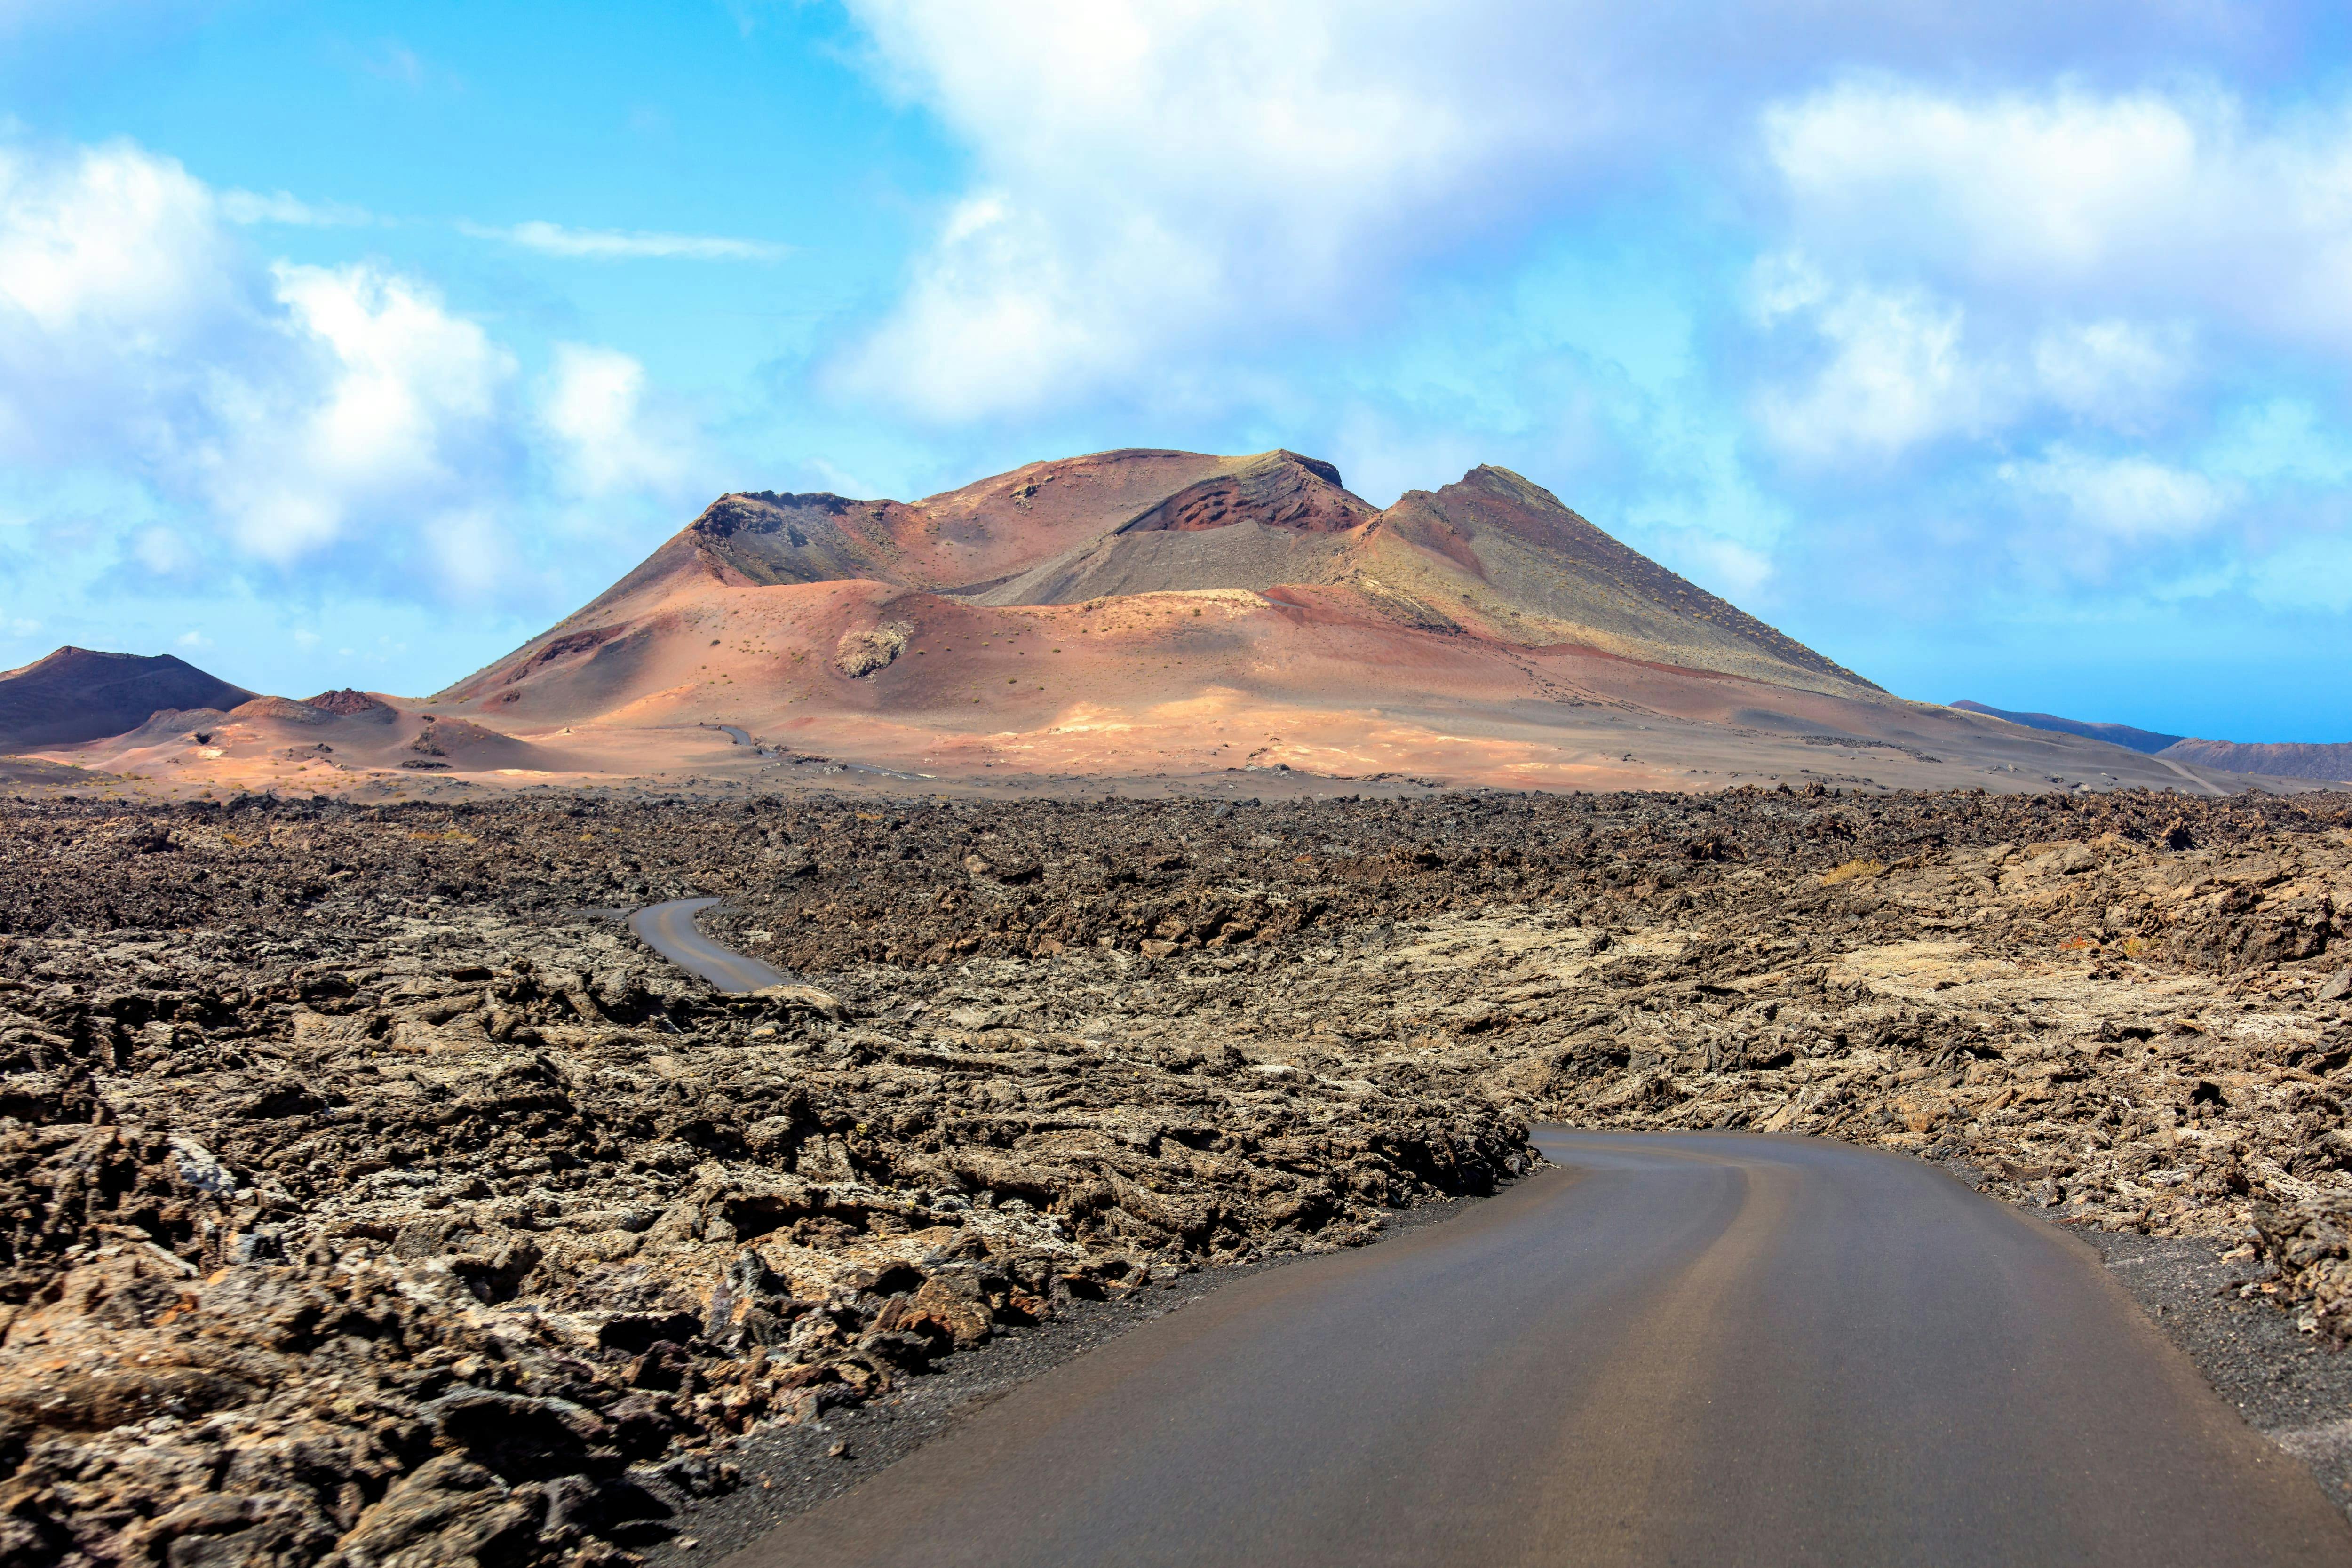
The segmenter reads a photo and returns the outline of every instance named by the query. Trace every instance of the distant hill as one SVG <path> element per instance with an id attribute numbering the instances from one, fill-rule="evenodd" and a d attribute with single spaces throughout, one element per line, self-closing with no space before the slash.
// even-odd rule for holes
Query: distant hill
<path id="1" fill-rule="evenodd" d="M 2044 713 L 2003 710 L 1965 700 L 1950 704 L 1953 709 L 2000 718 L 2027 727 L 2096 739 L 2148 755 L 2233 773 L 2311 780 L 2352 781 L 2352 743 L 2249 743 L 2198 739 L 2149 731 L 2121 724 L 2074 721 Z"/>
<path id="2" fill-rule="evenodd" d="M 2352 743 L 2246 743 L 2193 739 L 2184 739 L 2158 754 L 2166 758 L 2212 768 L 2284 777 L 2352 782 Z"/>
<path id="3" fill-rule="evenodd" d="M 163 710 L 233 709 L 256 696 L 171 656 L 148 657 L 67 647 L 32 664 L 0 674 L 0 752 L 71 745 L 123 733 L 142 725 L 152 712 Z"/>
<path id="4" fill-rule="evenodd" d="M 1951 702 L 1953 709 L 1996 717 L 2031 728 L 2074 734 L 2105 742 L 2145 754 L 2156 755 L 2182 742 L 2184 737 L 2150 731 L 2122 724 L 2077 721 L 2044 713 L 2004 710 L 1969 700 Z M 2236 768 L 2237 764 L 2215 763 L 2210 765 Z"/>

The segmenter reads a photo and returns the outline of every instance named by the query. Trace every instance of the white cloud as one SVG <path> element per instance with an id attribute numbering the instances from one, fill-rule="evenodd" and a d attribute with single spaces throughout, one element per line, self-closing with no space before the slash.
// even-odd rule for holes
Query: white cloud
<path id="1" fill-rule="evenodd" d="M 885 70 L 972 148 L 977 177 L 916 266 L 898 310 L 841 368 L 849 386 L 946 420 L 1017 411 L 1159 382 L 1150 361 L 1168 348 L 1202 350 L 1269 323 L 1345 330 L 1390 297 L 1401 268 L 1523 217 L 1526 193 L 1554 184 L 1613 126 L 1620 109 L 1601 55 L 1571 45 L 1591 21 L 1580 6 L 1544 8 L 1496 0 L 1444 8 L 1267 6 L 1192 0 L 1058 0 L 982 9 L 940 0 L 854 0 Z"/>
<path id="2" fill-rule="evenodd" d="M 439 519 L 507 492 L 519 463 L 512 356 L 415 279 L 372 267 L 267 266 L 238 243 L 228 226 L 233 205 L 174 163 L 127 143 L 50 152 L 0 146 L 0 454 L 23 470 L 90 468 L 142 479 L 155 494 L 195 511 L 190 526 L 146 530 L 125 541 L 130 554 L 154 573 L 187 574 L 211 554 L 198 546 L 206 523 L 242 554 L 281 565 L 337 549 L 360 571 L 399 565 L 420 597 L 479 580 L 470 568 L 436 577 L 428 563 L 480 558 L 443 545 Z"/>
<path id="3" fill-rule="evenodd" d="M 1972 6 L 1887 5 L 1885 0 L 1675 1 L 1643 7 L 1582 0 L 1460 0 L 1451 5 L 1247 4 L 1247 0 L 846 0 L 881 76 L 968 149 L 972 174 L 909 271 L 896 310 L 837 363 L 838 385 L 940 421 L 1003 416 L 1120 395 L 1160 405 L 1232 398 L 1232 367 L 1272 343 L 1297 352 L 1300 329 L 1339 340 L 1365 331 L 1408 295 L 1417 268 L 1440 258 L 1483 268 L 1531 225 L 1574 217 L 1583 198 L 1658 188 L 1659 168 L 1687 195 L 1725 158 L 1723 126 L 1754 124 L 1759 105 L 1837 60 L 1888 70 L 1945 69 L 1960 58 L 1998 80 L 2019 62 L 2230 59 L 2280 47 L 2294 26 L 2178 0 L 2155 17 L 2135 0 L 2083 0 L 2059 10 L 2007 0 Z M 1780 110 L 1789 166 L 1813 190 L 1874 177 L 1810 100 Z M 1942 147 L 1932 126 L 1914 139 Z"/>
<path id="4" fill-rule="evenodd" d="M 2053 444 L 2038 461 L 2001 465 L 2000 477 L 2022 491 L 2059 500 L 2075 522 L 2099 535 L 2126 542 L 2186 539 L 2205 532 L 2227 512 L 2235 499 L 2231 489 L 2203 475 L 2140 457 L 2104 458 Z"/>
<path id="5" fill-rule="evenodd" d="M 1766 152 L 1783 184 L 1798 244 L 1869 269 L 1900 268 L 1948 288 L 1990 289 L 2014 299 L 2133 316 L 2201 313 L 2302 342 L 2319 333 L 2339 349 L 2352 348 L 2352 295 L 2341 284 L 2352 259 L 2352 113 L 2341 109 L 2257 122 L 2238 99 L 2215 88 L 2100 93 L 2068 83 L 2043 91 L 1961 95 L 1890 79 L 1851 82 L 1769 108 L 1761 120 Z"/>
<path id="6" fill-rule="evenodd" d="M 308 203 L 284 191 L 269 194 L 231 189 L 218 194 L 220 215 L 229 222 L 241 225 L 271 224 L 293 226 L 352 226 L 371 225 L 377 220 L 366 209 L 338 202 Z"/>
<path id="7" fill-rule="evenodd" d="M 1764 434 L 1782 451 L 1813 464 L 1860 457 L 1888 460 L 1919 446 L 1948 438 L 1979 438 L 2053 411 L 2108 430 L 2134 432 L 2159 417 L 2190 372 L 2192 331 L 2183 324 L 2150 325 L 2116 319 L 2083 321 L 2063 317 L 2022 328 L 1990 311 L 1989 323 L 1966 302 L 1915 284 L 1889 287 L 1831 280 L 1805 257 L 1785 253 L 1764 258 L 1752 271 L 1750 295 L 1755 320 L 1770 333 L 1800 328 L 1816 351 L 1805 373 L 1768 384 L 1756 399 L 1756 418 Z"/>
<path id="8" fill-rule="evenodd" d="M 2114 426 L 2126 425 L 2159 408 L 2189 374 L 2193 333 L 2182 323 L 2151 326 L 2113 319 L 2088 322 L 2061 321 L 2044 328 L 2035 336 L 2031 352 L 2033 383 L 2045 399 L 2061 409 Z"/>
<path id="9" fill-rule="evenodd" d="M 475 237 L 499 240 L 548 255 L 572 258 L 614 259 L 774 260 L 790 254 L 793 247 L 777 243 L 740 238 L 649 232 L 569 228 L 536 219 L 503 228 L 460 222 L 458 230 Z"/>
<path id="10" fill-rule="evenodd" d="M 212 639 L 200 631 L 193 629 L 184 633 L 174 639 L 175 646 L 191 650 L 202 650 L 213 646 Z"/>
<path id="11" fill-rule="evenodd" d="M 57 407 L 60 387 L 73 388 L 87 355 L 170 363 L 211 322 L 241 309 L 233 248 L 218 230 L 210 192 L 175 163 L 119 142 L 51 157 L 0 146 L 0 350 L 13 364 L 42 374 L 12 375 L 0 391 L 16 420 L 30 426 L 41 406 Z M 59 348 L 68 349 L 44 366 L 37 363 Z"/>
<path id="12" fill-rule="evenodd" d="M 1975 432 L 1998 416 L 1999 392 L 1963 353 L 1964 310 L 1917 290 L 1876 290 L 1862 288 L 1820 294 L 1796 285 L 1800 273 L 1779 268 L 1766 279 L 1763 312 L 1768 321 L 1801 311 L 1828 351 L 1809 386 L 1770 388 L 1760 397 L 1755 413 L 1765 432 L 1781 449 L 1816 462 L 1858 452 L 1883 458 L 1949 434 Z"/>
<path id="13" fill-rule="evenodd" d="M 308 373 L 263 380 L 225 373 L 210 390 L 217 434 L 190 457 L 205 490 L 236 542 L 255 554 L 283 563 L 341 540 L 360 521 L 429 515 L 468 496 L 483 470 L 497 471 L 495 448 L 503 438 L 501 398 L 515 364 L 477 325 L 450 315 L 430 292 L 408 279 L 361 267 L 332 269 L 281 265 L 273 269 L 283 331 Z"/>
<path id="14" fill-rule="evenodd" d="M 698 443 L 685 421 L 649 410 L 645 366 L 634 357 L 606 348 L 568 343 L 557 345 L 552 375 L 540 410 L 540 418 L 560 456 L 560 487 L 582 496 L 598 497 L 633 490 L 660 492 L 676 490 L 688 478 Z"/>

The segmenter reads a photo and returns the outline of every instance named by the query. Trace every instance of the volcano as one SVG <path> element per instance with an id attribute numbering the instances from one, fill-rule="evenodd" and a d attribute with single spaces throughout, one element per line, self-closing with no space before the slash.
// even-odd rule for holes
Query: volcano
<path id="1" fill-rule="evenodd" d="M 652 607 L 690 584 L 796 588 L 861 581 L 901 590 L 908 615 L 948 605 L 996 608 L 1073 606 L 1154 595 L 1231 591 L 1265 597 L 1286 588 L 1313 589 L 1318 605 L 1413 631 L 1464 635 L 1515 647 L 1576 646 L 1629 658 L 1830 691 L 1876 687 L 1612 539 L 1546 491 L 1506 469 L 1481 467 L 1436 492 L 1412 490 L 1384 510 L 1347 490 L 1333 465 L 1285 450 L 1232 458 L 1162 450 L 1123 450 L 1031 466 L 912 504 L 818 494 L 740 493 L 724 496 L 604 595 L 516 654 L 442 695 L 453 699 L 545 678 L 625 637 Z"/>
<path id="2" fill-rule="evenodd" d="M 139 727 L 159 710 L 230 709 L 254 699 L 254 693 L 219 679 L 172 655 L 150 657 L 66 647 L 28 666 L 0 673 L 0 752 L 65 746 L 120 734 Z"/>
<path id="3" fill-rule="evenodd" d="M 1381 508 L 1349 490 L 1334 465 L 1285 448 L 1234 458 L 1160 449 L 1127 449 L 1038 463 L 914 502 L 757 490 L 725 495 L 581 611 L 430 700 L 446 712 L 614 767 L 764 768 L 789 755 L 842 758 L 919 777 L 1178 778 L 1404 778 L 1525 787 L 1719 787 L 1734 782 L 2107 788 L 2131 783 L 2208 791 L 2243 784 L 2171 760 L 1900 698 L 1629 548 L 1523 476 L 1492 466 Z"/>

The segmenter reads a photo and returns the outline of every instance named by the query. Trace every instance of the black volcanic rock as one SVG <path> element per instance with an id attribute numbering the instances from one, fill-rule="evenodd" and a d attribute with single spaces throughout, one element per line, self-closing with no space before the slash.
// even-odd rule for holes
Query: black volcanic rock
<path id="1" fill-rule="evenodd" d="M 1995 717 L 2032 729 L 2074 734 L 2115 744 L 2145 754 L 2156 754 L 2181 742 L 2185 737 L 2151 731 L 2116 723 L 2075 721 L 2045 713 L 2003 710 L 1970 700 L 1958 700 L 1948 705 L 1957 710 Z M 2207 765 L 2229 766 L 2233 764 L 2214 763 Z"/>
<path id="2" fill-rule="evenodd" d="M 257 694 L 224 681 L 170 655 L 151 657 L 66 647 L 32 664 L 0 675 L 0 750 L 74 744 L 132 731 L 160 710 L 235 709 Z"/>

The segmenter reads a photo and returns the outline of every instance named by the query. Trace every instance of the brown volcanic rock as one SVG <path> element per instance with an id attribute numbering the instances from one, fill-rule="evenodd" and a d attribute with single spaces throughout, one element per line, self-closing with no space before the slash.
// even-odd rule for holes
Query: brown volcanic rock
<path id="1" fill-rule="evenodd" d="M 256 694 L 216 679 L 173 656 L 148 657 L 85 649 L 68 646 L 30 665 L 0 674 L 0 749 L 26 749 L 70 745 L 134 731 L 157 710 L 175 709 L 231 709 L 252 699 Z"/>
<path id="2" fill-rule="evenodd" d="M 1213 589 L 1265 590 L 1285 583 L 1328 582 L 1343 575 L 1377 509 L 1342 488 L 1337 468 L 1318 460 L 1281 450 L 1224 461 L 1228 468 L 1194 483 L 1073 549 L 1017 575 L 971 593 L 980 602 L 998 605 L 1068 605 L 1108 596 Z"/>
<path id="3" fill-rule="evenodd" d="M 1035 465 L 914 503 L 764 492 L 725 496 L 602 596 L 541 637 L 437 698 L 499 726 L 593 727 L 614 732 L 727 723 L 830 751 L 846 742 L 921 769 L 1005 731 L 1061 737 L 1027 749 L 1042 770 L 1165 769 L 1177 750 L 1231 765 L 1230 733 L 1385 728 L 1397 741 L 1335 772 L 1425 767 L 1429 750 L 1500 779 L 1588 778 L 1618 750 L 1544 742 L 1570 709 L 1666 710 L 1695 697 L 1706 715 L 1770 713 L 1762 728 L 1869 735 L 1910 721 L 1917 705 L 1901 703 L 1621 546 L 1524 479 L 1490 468 L 1382 512 L 1346 489 L 1330 464 L 1283 450 L 1240 458 L 1130 449 Z M 1512 732 L 1499 746 L 1379 719 L 1399 711 L 1450 712 Z M 1724 675 L 1774 685 L 1747 696 L 1720 689 Z M 904 654 L 885 665 L 863 650 L 903 637 Z M 1827 717 L 1786 716 L 1815 698 L 1830 698 Z"/>
<path id="4" fill-rule="evenodd" d="M 131 933 L 110 913 L 108 940 L 0 938 L 0 1036 L 14 1057 L 1 1128 L 0 1434 L 12 1441 L 13 1529 L 74 1542 L 89 1562 L 463 1560 L 488 1537 L 510 1564 L 628 1561 L 593 1539 L 736 1479 L 722 1453 L 740 1434 L 885 1394 L 953 1351 L 1056 1314 L 1073 1295 L 1117 1296 L 1200 1264 L 1370 1240 L 1382 1206 L 1491 1188 L 1528 1166 L 1524 1130 L 1510 1112 L 1454 1105 L 1422 1088 L 1319 1081 L 1232 1050 L 1095 1037 L 1076 1024 L 1086 990 L 945 996 L 919 1028 L 888 984 L 850 973 L 750 999 L 718 999 L 598 925 L 482 910 L 418 925 L 404 911 L 559 896 L 637 874 L 637 855 L 688 848 L 698 871 L 755 866 L 756 816 L 634 810 L 594 826 L 648 829 L 624 838 L 587 832 L 568 808 L 376 818 L 241 798 L 221 812 L 0 818 L 0 883 L 108 905 L 145 922 L 197 900 L 261 892 L 260 922 Z M 60 866 L 96 875 L 77 893 Z"/>
<path id="5" fill-rule="evenodd" d="M 1192 484 L 1122 527 L 1122 534 L 1156 531 L 1209 531 L 1244 522 L 1311 532 L 1337 532 L 1353 529 L 1375 515 L 1377 509 L 1345 490 L 1339 470 L 1330 464 L 1284 449 L 1245 462 L 1237 471 Z"/>
<path id="6" fill-rule="evenodd" d="M 158 813 L 81 805 L 0 809 L 0 1438 L 9 1445 L 8 1547 L 26 1561 L 166 1562 L 613 1563 L 658 1510 L 732 1484 L 729 1444 L 892 1392 L 996 1331 L 1202 1265 L 1370 1240 L 1388 1206 L 1491 1187 L 1526 1167 L 1525 1114 L 1598 1125 L 1809 1131 L 1917 1154 L 2056 1220 L 2240 1243 L 2255 1287 L 2330 1337 L 2352 1332 L 2352 1152 L 2340 1134 L 2352 1071 L 2342 958 L 2352 937 L 2352 826 L 2340 797 L 1847 795 L 1741 790 L 1711 798 L 1662 794 L 1248 805 L 585 798 L 364 811 L 254 799 Z M 809 970 L 816 984 L 720 999 L 572 909 L 692 891 L 727 894 L 730 941 Z"/>

